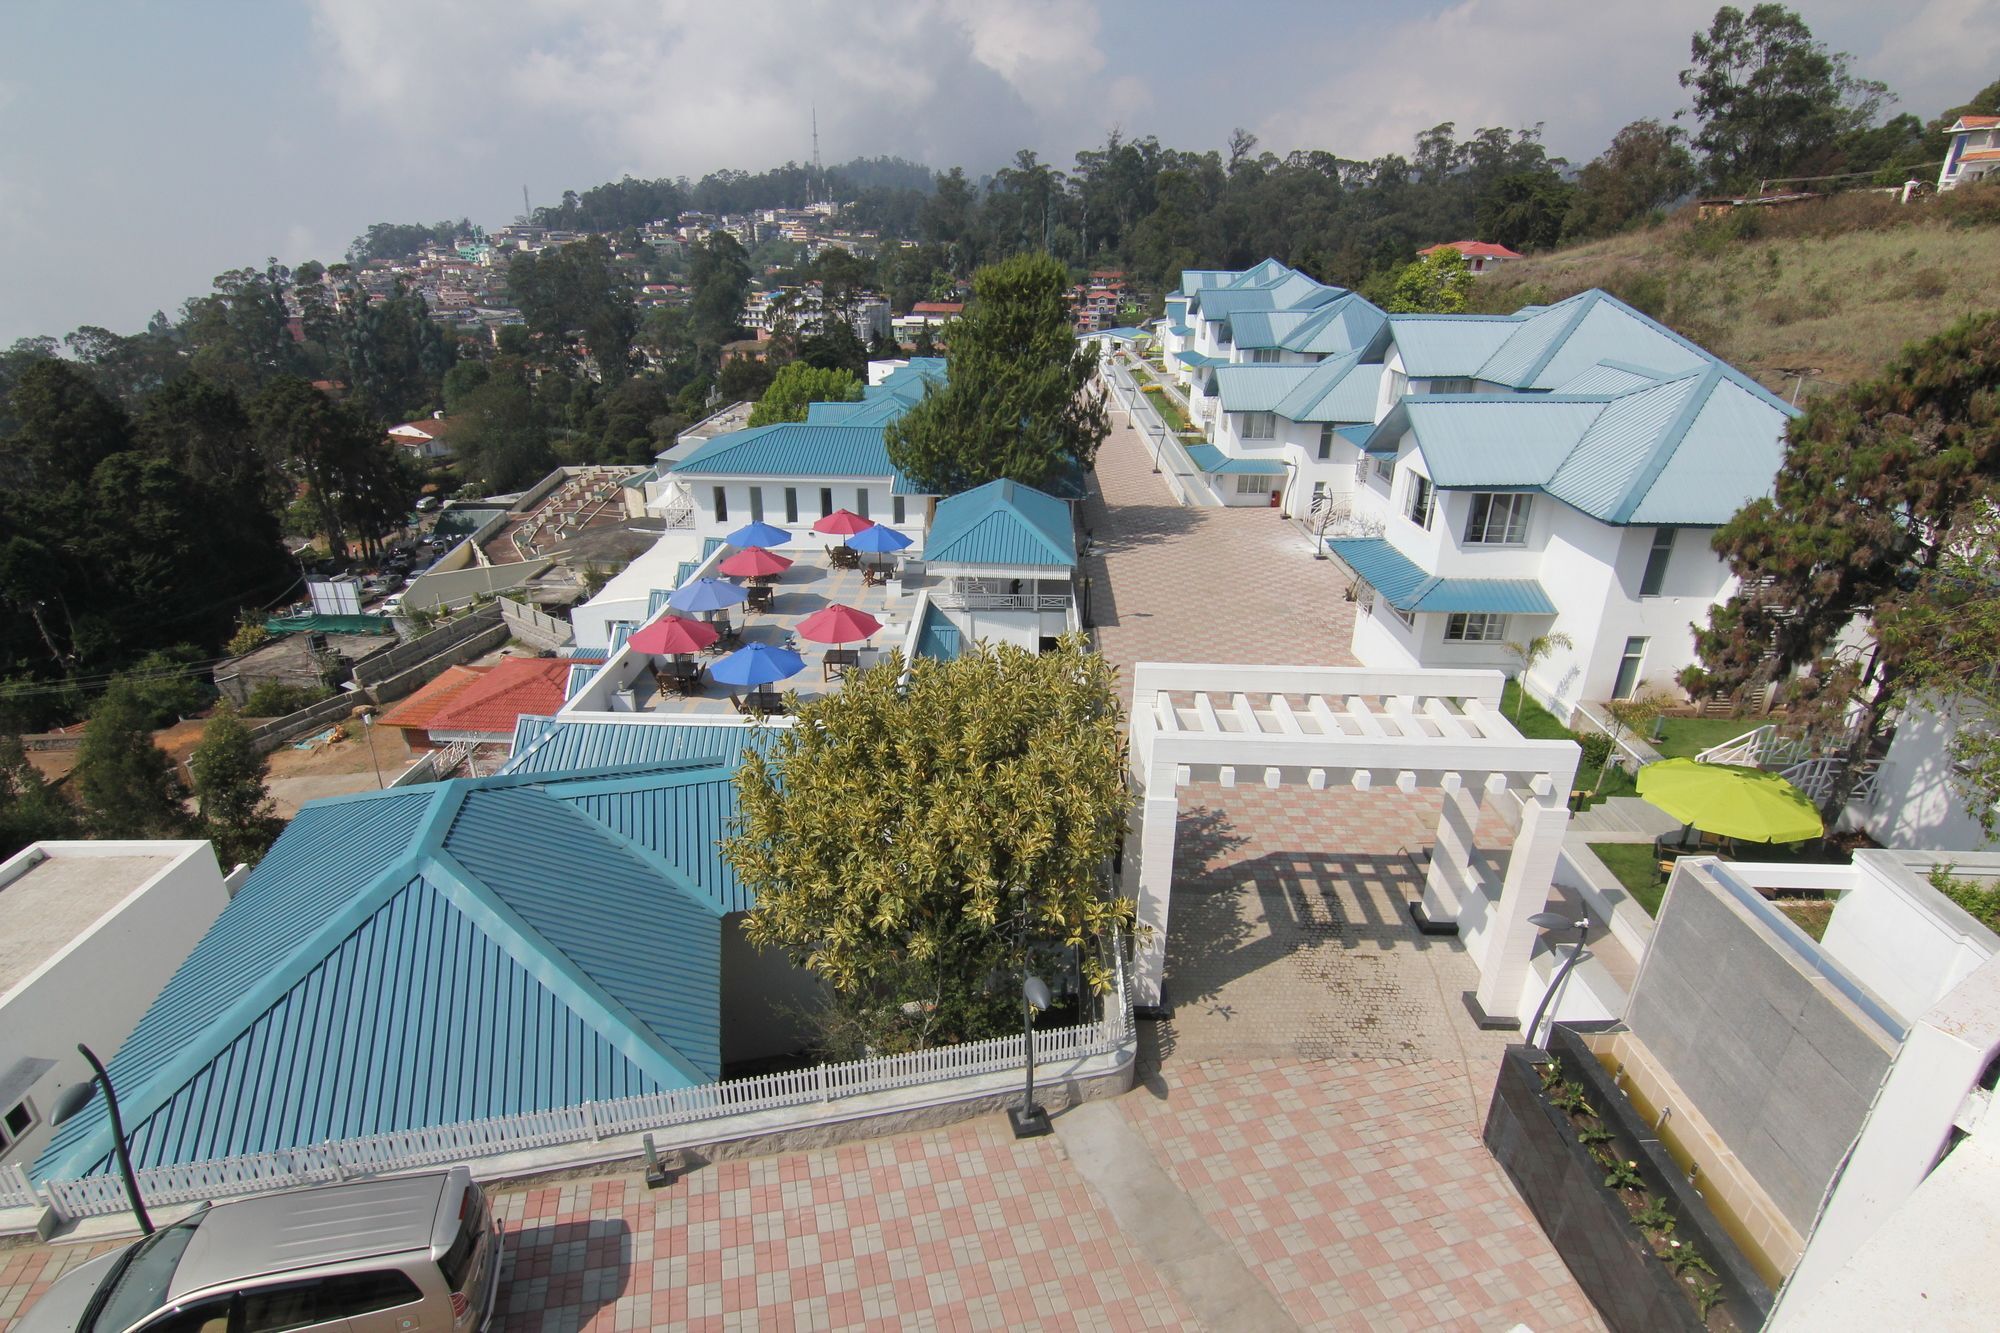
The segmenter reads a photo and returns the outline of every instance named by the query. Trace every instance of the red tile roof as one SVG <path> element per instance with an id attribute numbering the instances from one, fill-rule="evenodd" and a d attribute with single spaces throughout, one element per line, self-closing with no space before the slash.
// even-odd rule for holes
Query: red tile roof
<path id="1" fill-rule="evenodd" d="M 480 679 L 431 717 L 427 729 L 433 733 L 472 733 L 501 739 L 512 738 L 518 717 L 525 715 L 552 715 L 563 706 L 570 667 L 602 661 L 588 658 L 514 658 L 505 658 L 486 671 Z"/>
<path id="2" fill-rule="evenodd" d="M 1495 244 L 1473 241 L 1454 241 L 1430 247 L 1419 251 L 1418 255 L 1428 255 L 1442 249 L 1454 249 L 1466 257 L 1519 258 L 1523 256 L 1507 247 Z"/>
<path id="3" fill-rule="evenodd" d="M 965 304 L 957 302 L 917 302 L 912 307 L 912 314 L 957 314 L 962 313 Z"/>
<path id="4" fill-rule="evenodd" d="M 380 725 L 416 730 L 426 729 L 437 714 L 453 703 L 467 690 L 484 676 L 490 668 L 455 665 L 400 702 L 378 719 Z"/>
<path id="5" fill-rule="evenodd" d="M 1967 130 L 1989 128 L 2000 126 L 2000 115 L 1964 115 L 1959 118 L 1954 128 Z"/>
<path id="6" fill-rule="evenodd" d="M 2000 149 L 1983 149 L 1963 153 L 1958 160 L 1962 162 L 1971 162 L 2000 160 Z"/>

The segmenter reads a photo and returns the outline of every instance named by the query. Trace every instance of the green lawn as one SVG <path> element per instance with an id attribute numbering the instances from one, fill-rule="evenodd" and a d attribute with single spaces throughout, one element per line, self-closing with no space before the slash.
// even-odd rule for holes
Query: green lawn
<path id="1" fill-rule="evenodd" d="M 1502 710 L 1527 739 L 1576 739 L 1576 733 L 1558 723 L 1551 714 L 1532 698 L 1522 699 L 1516 682 L 1509 679 L 1503 689 Z M 1581 804 L 1586 809 L 1610 797 L 1636 794 L 1635 781 L 1630 772 L 1614 767 L 1599 780 L 1599 767 L 1586 761 L 1579 764 L 1574 787 L 1587 792 L 1596 787 L 1597 795 Z"/>
<path id="2" fill-rule="evenodd" d="M 1659 738 L 1648 737 L 1648 743 L 1664 757 L 1693 757 L 1701 751 L 1734 739 L 1756 729 L 1761 723 L 1754 719 L 1732 718 L 1677 718 L 1663 718 L 1659 725 Z"/>
<path id="3" fill-rule="evenodd" d="M 1831 900 L 1779 900 L 1773 904 L 1816 941 L 1822 940 L 1836 903 Z"/>
<path id="4" fill-rule="evenodd" d="M 1665 886 L 1659 874 L 1651 843 L 1590 843 L 1590 848 L 1628 891 L 1652 915 L 1657 916 Z"/>
<path id="5" fill-rule="evenodd" d="M 1144 395 L 1155 408 L 1162 419 L 1172 431 L 1179 435 L 1195 434 L 1190 422 L 1178 403 L 1163 391 Z"/>

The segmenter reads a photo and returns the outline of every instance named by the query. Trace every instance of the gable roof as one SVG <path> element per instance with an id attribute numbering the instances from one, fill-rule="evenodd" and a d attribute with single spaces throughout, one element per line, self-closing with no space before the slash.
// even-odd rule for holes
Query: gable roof
<path id="1" fill-rule="evenodd" d="M 512 737 L 519 716 L 546 714 L 558 710 L 566 698 L 571 667 L 588 659 L 507 657 L 492 666 L 462 690 L 451 696 L 430 715 L 425 729 L 436 734 L 477 734 L 502 739 Z"/>
<path id="2" fill-rule="evenodd" d="M 924 494 L 889 462 L 883 429 L 922 398 L 931 386 L 943 383 L 947 368 L 943 358 L 912 358 L 907 365 L 895 367 L 879 384 L 867 386 L 858 402 L 817 402 L 808 405 L 806 421 L 781 423 L 724 433 L 705 442 L 683 458 L 666 466 L 669 472 L 692 475 L 889 478 L 894 494 Z"/>
<path id="3" fill-rule="evenodd" d="M 1992 115 L 1964 115 L 1959 117 L 1947 131 L 1950 134 L 1989 128 L 2000 127 L 2000 116 Z"/>
<path id="4" fill-rule="evenodd" d="M 110 1064 L 138 1165 L 174 1164 L 575 1104 L 709 1082 L 720 1076 L 719 995 L 722 899 L 645 840 L 592 817 L 564 778 L 501 777 L 430 784 L 308 803 L 169 982 Z M 99 1101 L 61 1128 L 35 1167 L 41 1178 L 108 1170 L 109 1126 Z M 726 782 L 729 769 L 698 761 L 625 776 L 628 785 Z"/>
<path id="5" fill-rule="evenodd" d="M 485 675 L 488 668 L 466 665 L 453 665 L 380 716 L 378 725 L 417 730 L 427 729 L 433 717 L 454 702 Z"/>
<path id="6" fill-rule="evenodd" d="M 1508 258 L 1522 258 L 1521 254 L 1503 245 L 1477 241 L 1462 240 L 1442 243 L 1417 251 L 1419 257 L 1447 249 L 1454 250 L 1467 257 Z"/>
<path id="7" fill-rule="evenodd" d="M 928 563 L 1074 567 L 1076 561 L 1073 522 L 1066 502 L 1029 486 L 1004 479 L 991 482 L 939 502 L 928 530 L 923 559 Z"/>
<path id="8" fill-rule="evenodd" d="M 521 776 L 560 775 L 599 770 L 646 770 L 693 760 L 734 769 L 746 750 L 764 748 L 777 736 L 777 730 L 738 719 L 684 720 L 685 715 L 634 714 L 613 719 L 569 716 L 519 718 L 511 756 L 501 772 Z"/>
<path id="9" fill-rule="evenodd" d="M 1279 415 L 1296 422 L 1372 423 L 1375 416 L 1383 367 L 1378 363 L 1363 363 L 1359 352 L 1342 357 L 1330 358 L 1311 367 L 1311 372 L 1279 401 L 1275 409 Z"/>

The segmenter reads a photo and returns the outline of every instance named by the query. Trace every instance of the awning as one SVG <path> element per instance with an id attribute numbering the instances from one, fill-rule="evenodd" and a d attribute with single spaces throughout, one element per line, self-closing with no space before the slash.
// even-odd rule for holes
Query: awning
<path id="1" fill-rule="evenodd" d="M 1230 364 L 1226 358 L 1216 357 L 1192 351 L 1185 350 L 1172 353 L 1173 357 L 1184 365 L 1197 369 Z"/>
<path id="2" fill-rule="evenodd" d="M 1204 473 L 1268 475 L 1283 475 L 1284 463 L 1277 459 L 1253 459 L 1226 455 L 1216 446 L 1205 444 L 1195 444 L 1184 447 L 1190 458 Z"/>
<path id="3" fill-rule="evenodd" d="M 1557 610 L 1537 581 L 1517 579 L 1439 578 L 1429 574 L 1381 538 L 1328 538 L 1327 547 L 1396 609 L 1408 613 L 1464 613 L 1553 615 Z"/>

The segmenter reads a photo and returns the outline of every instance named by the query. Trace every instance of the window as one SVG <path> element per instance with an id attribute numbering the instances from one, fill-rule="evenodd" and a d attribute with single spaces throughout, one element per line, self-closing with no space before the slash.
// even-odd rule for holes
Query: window
<path id="1" fill-rule="evenodd" d="M 423 1294 L 410 1275 L 396 1270 L 377 1270 L 243 1291 L 236 1327 L 242 1333 L 272 1333 L 330 1323 L 418 1302 Z"/>
<path id="2" fill-rule="evenodd" d="M 1392 404 L 1404 396 L 1408 386 L 1408 378 L 1402 370 L 1392 371 L 1389 378 L 1390 394 L 1390 400 Z"/>
<path id="3" fill-rule="evenodd" d="M 1249 440 L 1269 440 L 1275 436 L 1275 414 L 1267 411 L 1246 413 L 1242 417 L 1242 438 Z"/>
<path id="4" fill-rule="evenodd" d="M 1484 613 L 1453 613 L 1448 616 L 1444 638 L 1450 642 L 1505 642 L 1506 616 Z"/>
<path id="5" fill-rule="evenodd" d="M 29 1102 L 24 1100 L 9 1108 L 0 1119 L 0 1151 L 9 1148 L 36 1124 L 36 1116 Z"/>
<path id="6" fill-rule="evenodd" d="M 1310 507 L 1310 513 L 1319 514 L 1327 501 L 1326 486 L 1325 481 L 1314 481 L 1312 489 Z"/>
<path id="7" fill-rule="evenodd" d="M 798 495 L 796 487 L 785 487 L 784 491 L 785 523 L 795 525 L 799 520 Z"/>
<path id="8" fill-rule="evenodd" d="M 725 487 L 716 485 L 713 489 L 713 502 L 714 518 L 717 523 L 728 522 L 728 510 Z"/>
<path id="9" fill-rule="evenodd" d="M 822 487 L 820 491 L 820 518 L 830 516 L 833 511 L 832 491 L 831 487 Z"/>
<path id="10" fill-rule="evenodd" d="M 752 520 L 761 522 L 764 518 L 763 490 L 762 486 L 753 486 L 749 489 L 750 513 Z"/>
<path id="11" fill-rule="evenodd" d="M 1271 348 L 1261 348 L 1253 350 L 1251 359 L 1253 364 L 1263 364 L 1279 362 L 1281 353 L 1279 349 Z"/>
<path id="12" fill-rule="evenodd" d="M 1406 628 L 1414 628 L 1414 612 L 1406 611 L 1395 607 L 1385 599 L 1381 599 L 1380 605 Z"/>
<path id="13" fill-rule="evenodd" d="M 864 487 L 858 487 L 856 491 L 856 513 L 863 518 L 868 518 L 870 514 L 869 490 Z"/>
<path id="14" fill-rule="evenodd" d="M 1429 528 L 1434 508 L 1434 492 L 1430 479 L 1420 474 L 1412 473 L 1406 513 L 1412 522 L 1423 528 Z"/>
<path id="15" fill-rule="evenodd" d="M 224 1333 L 230 1326 L 230 1312 L 234 1297 L 223 1296 L 208 1299 L 195 1304 L 184 1306 L 144 1326 L 144 1333 Z"/>
<path id="16" fill-rule="evenodd" d="M 906 497 L 896 494 L 892 499 L 892 515 L 891 520 L 894 525 L 900 526 L 906 522 Z"/>
<path id="17" fill-rule="evenodd" d="M 1478 493 L 1473 495 L 1464 537 L 1465 544 L 1521 545 L 1526 542 L 1528 517 L 1532 496 L 1522 493 Z"/>
<path id="18" fill-rule="evenodd" d="M 1236 478 L 1235 493 L 1239 495 L 1261 495 L 1272 489 L 1275 478 L 1265 474 L 1238 474 Z"/>
<path id="19" fill-rule="evenodd" d="M 1655 529 L 1640 585 L 1640 596 L 1658 596 L 1663 588 L 1677 529 L 1668 526 Z"/>
<path id="20" fill-rule="evenodd" d="M 1317 457 L 1318 461 L 1327 461 L 1331 459 L 1333 443 L 1336 437 L 1335 426 L 1331 423 L 1324 423 L 1321 428 L 1318 444 Z"/>
<path id="21" fill-rule="evenodd" d="M 461 1197 L 459 1209 L 459 1229 L 445 1255 L 439 1259 L 439 1267 L 450 1289 L 455 1292 L 463 1290 L 471 1275 L 474 1260 L 480 1250 L 480 1242 L 487 1230 L 487 1206 L 482 1192 L 474 1184 Z"/>
<path id="22" fill-rule="evenodd" d="M 1385 484 L 1392 484 L 1395 468 L 1395 460 L 1393 456 L 1383 455 L 1376 455 L 1373 462 L 1373 475 Z"/>
<path id="23" fill-rule="evenodd" d="M 1443 395 L 1470 394 L 1478 392 L 1479 386 L 1476 380 L 1468 378 L 1438 378 L 1423 382 L 1423 392 L 1430 395 Z"/>
<path id="24" fill-rule="evenodd" d="M 1636 689 L 1648 640 L 1644 637 L 1627 638 L 1617 671 L 1612 693 L 1613 699 L 1626 699 L 1631 697 Z"/>

